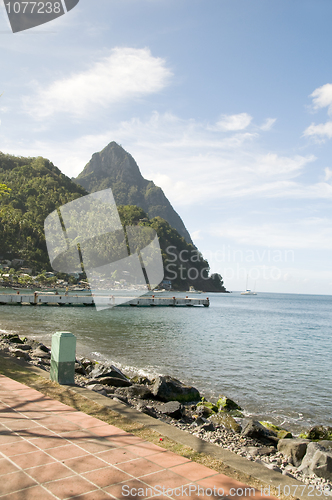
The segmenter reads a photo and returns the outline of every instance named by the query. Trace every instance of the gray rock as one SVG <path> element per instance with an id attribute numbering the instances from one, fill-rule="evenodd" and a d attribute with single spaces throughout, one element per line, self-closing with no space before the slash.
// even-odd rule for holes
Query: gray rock
<path id="1" fill-rule="evenodd" d="M 44 350 L 39 347 L 32 351 L 32 355 L 39 358 L 44 359 L 42 358 L 48 359 L 52 358 L 50 352 Z"/>
<path id="2" fill-rule="evenodd" d="M 215 430 L 215 426 L 214 426 L 213 422 L 209 422 L 211 423 L 206 423 L 201 426 L 200 429 L 207 432 L 213 432 Z"/>
<path id="3" fill-rule="evenodd" d="M 13 335 L 9 338 L 9 342 L 11 343 L 18 344 L 23 344 L 24 342 L 24 341 L 20 339 L 18 335 Z"/>
<path id="4" fill-rule="evenodd" d="M 104 377 L 110 377 L 117 378 L 125 380 L 129 380 L 127 378 L 119 369 L 112 365 L 109 366 L 105 365 L 99 364 L 90 372 L 90 376 L 95 379 L 97 378 Z"/>
<path id="5" fill-rule="evenodd" d="M 111 396 L 113 400 L 113 401 L 120 402 L 120 403 L 128 405 L 128 401 L 127 398 L 123 397 L 119 395 L 113 395 L 115 396 Z"/>
<path id="6" fill-rule="evenodd" d="M 280 472 L 282 472 L 280 468 L 277 465 L 269 463 L 264 463 L 265 467 L 276 472 L 282 473 Z"/>
<path id="7" fill-rule="evenodd" d="M 288 438 L 284 439 L 280 439 L 277 447 L 278 451 L 282 453 L 284 457 L 286 457 L 290 463 L 297 467 L 300 466 L 303 458 L 306 453 L 308 444 L 310 441 L 306 439 L 293 439 Z"/>
<path id="8" fill-rule="evenodd" d="M 260 441 L 266 444 L 267 443 L 272 444 L 270 443 L 276 444 L 278 440 L 276 433 L 266 428 L 257 421 L 253 419 L 249 419 L 246 424 L 242 431 L 242 435 L 245 437 L 249 437 Z"/>
<path id="9" fill-rule="evenodd" d="M 157 411 L 162 413 L 175 419 L 180 419 L 182 416 L 182 405 L 177 401 L 172 401 L 162 404 L 157 404 L 153 405 L 154 407 Z"/>
<path id="10" fill-rule="evenodd" d="M 21 344 L 19 347 L 20 350 L 28 351 L 32 349 L 32 347 L 30 345 L 26 344 Z"/>
<path id="11" fill-rule="evenodd" d="M 310 442 L 307 447 L 307 452 L 303 459 L 302 463 L 298 470 L 307 473 L 313 473 L 320 477 L 328 480 L 332 480 L 332 451 L 326 451 L 326 448 L 315 442 Z"/>
<path id="12" fill-rule="evenodd" d="M 50 353 L 50 349 L 42 343 L 38 343 L 37 347 L 41 350 L 45 352 L 46 353 Z"/>
<path id="13" fill-rule="evenodd" d="M 172 401 L 187 402 L 196 401 L 200 400 L 200 395 L 198 390 L 191 386 L 187 386 L 182 383 L 178 380 L 169 376 L 158 376 L 152 388 L 152 392 L 154 396 L 164 401 Z"/>
<path id="14" fill-rule="evenodd" d="M 316 425 L 309 430 L 307 434 L 308 439 L 313 440 L 328 440 L 332 438 L 332 427 L 326 427 L 322 425 Z"/>
<path id="15" fill-rule="evenodd" d="M 226 412 L 221 412 L 212 416 L 208 419 L 215 425 L 221 425 L 227 429 L 233 430 L 234 432 L 239 433 L 241 432 L 241 426 L 237 423 L 233 417 Z"/>
<path id="16" fill-rule="evenodd" d="M 147 387 L 144 385 L 141 385 L 135 384 L 130 387 L 128 387 L 127 392 L 126 390 L 128 398 L 133 398 L 148 399 L 153 396 L 152 395 L 151 390 Z"/>
<path id="17" fill-rule="evenodd" d="M 83 365 L 78 361 L 76 362 L 75 363 L 75 372 L 82 375 L 87 375 L 86 371 Z"/>
<path id="18" fill-rule="evenodd" d="M 247 447 L 245 451 L 247 451 L 250 455 L 254 457 L 257 456 L 267 456 L 273 454 L 271 453 L 275 453 L 275 448 L 273 447 L 264 446 L 260 447 L 255 447 L 249 446 L 251 447 Z"/>
<path id="19" fill-rule="evenodd" d="M 27 361 L 31 360 L 30 356 L 29 355 L 26 351 L 20 349 L 16 349 L 12 351 L 15 357 L 20 358 L 22 358 Z"/>
<path id="20" fill-rule="evenodd" d="M 150 406 L 145 404 L 141 401 L 137 404 L 137 410 L 139 411 L 155 418 L 157 417 L 157 414 L 154 408 Z"/>
<path id="21" fill-rule="evenodd" d="M 97 384 L 95 383 L 116 387 L 129 387 L 133 384 L 127 379 L 123 379 L 116 377 L 106 376 L 108 377 L 99 377 L 91 380 L 87 382 L 87 385 L 93 384 Z"/>
<path id="22" fill-rule="evenodd" d="M 105 396 L 107 396 L 107 393 L 103 385 L 99 384 L 92 384 L 86 387 L 88 388 L 88 389 L 99 393 Z"/>
<path id="23" fill-rule="evenodd" d="M 332 441 L 328 440 L 320 440 L 322 441 L 318 441 L 317 443 L 328 451 L 331 451 L 332 449 Z"/>

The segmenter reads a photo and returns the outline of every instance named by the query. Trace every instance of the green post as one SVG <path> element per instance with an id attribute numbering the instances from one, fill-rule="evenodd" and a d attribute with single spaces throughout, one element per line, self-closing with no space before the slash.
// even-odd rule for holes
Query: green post
<path id="1" fill-rule="evenodd" d="M 71 332 L 57 332 L 52 336 L 51 357 L 50 379 L 64 385 L 73 385 L 74 382 L 76 351 L 76 338 Z"/>

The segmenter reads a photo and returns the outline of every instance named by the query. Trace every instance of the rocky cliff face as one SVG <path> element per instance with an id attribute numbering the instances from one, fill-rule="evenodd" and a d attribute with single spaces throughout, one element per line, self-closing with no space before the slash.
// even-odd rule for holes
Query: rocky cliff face
<path id="1" fill-rule="evenodd" d="M 190 236 L 181 218 L 173 208 L 161 189 L 152 182 L 144 179 L 134 158 L 115 142 L 112 142 L 99 153 L 94 153 L 90 161 L 76 179 L 72 179 L 75 183 L 80 185 L 86 189 L 90 193 L 108 188 L 112 188 L 113 194 L 117 205 L 135 205 L 141 207 L 151 218 L 159 216 L 164 219 L 184 237 L 187 242 L 193 244 Z"/>

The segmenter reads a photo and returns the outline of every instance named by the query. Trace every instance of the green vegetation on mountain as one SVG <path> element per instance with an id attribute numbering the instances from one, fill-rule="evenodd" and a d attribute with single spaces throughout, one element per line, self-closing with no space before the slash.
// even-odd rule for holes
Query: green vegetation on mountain
<path id="1" fill-rule="evenodd" d="M 76 185 L 48 160 L 41 157 L 31 158 L 17 157 L 0 153 L 0 182 L 5 184 L 10 190 L 4 190 L 8 193 L 0 197 L 0 255 L 10 260 L 14 258 L 22 259 L 38 271 L 45 269 L 51 270 L 46 247 L 44 231 L 44 221 L 49 213 L 64 204 L 88 193 L 81 187 Z"/>
<path id="2" fill-rule="evenodd" d="M 191 285 L 197 290 L 221 292 L 227 291 L 223 285 L 222 277 L 218 274 L 209 275 L 209 265 L 202 255 L 192 244 L 188 244 L 184 238 L 165 220 L 160 217 L 156 217 L 149 219 L 146 213 L 140 208 L 136 206 L 123 206 L 119 205 L 118 210 L 123 227 L 137 225 L 150 227 L 155 230 L 159 238 L 159 242 L 161 249 L 164 268 L 164 279 L 172 281 L 172 288 L 180 290 L 188 290 Z"/>
<path id="3" fill-rule="evenodd" d="M 19 259 L 24 261 L 24 265 L 32 268 L 34 273 L 45 271 L 52 271 L 47 251 L 44 230 L 44 221 L 50 213 L 67 203 L 88 194 L 86 190 L 73 182 L 48 160 L 41 157 L 33 158 L 17 157 L 0 153 L 0 258 L 10 260 Z M 174 289 L 187 290 L 190 285 L 205 291 L 225 291 L 221 277 L 217 275 L 209 276 L 209 265 L 195 247 L 189 243 L 165 220 L 159 216 L 149 218 L 142 208 L 136 206 L 120 205 L 118 210 L 123 226 L 147 226 L 155 230 L 159 238 L 165 273 L 164 279 L 171 281 Z M 105 238 L 96 239 L 96 246 L 91 247 L 101 259 L 107 259 L 107 251 L 110 246 L 116 247 L 118 234 L 111 234 Z"/>
<path id="4" fill-rule="evenodd" d="M 173 208 L 160 187 L 156 186 L 153 181 L 149 181 L 144 179 L 134 158 L 115 142 L 112 142 L 100 152 L 93 155 L 90 161 L 74 181 L 82 186 L 89 192 L 93 192 L 111 188 L 117 205 L 135 205 L 143 209 L 151 219 L 158 216 L 166 220 L 188 243 L 193 244 L 190 236 L 181 218 Z"/>

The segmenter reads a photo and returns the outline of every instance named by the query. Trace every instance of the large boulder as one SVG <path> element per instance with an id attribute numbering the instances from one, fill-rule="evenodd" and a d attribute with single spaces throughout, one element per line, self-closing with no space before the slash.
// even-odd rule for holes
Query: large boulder
<path id="1" fill-rule="evenodd" d="M 216 426 L 217 425 L 221 425 L 227 429 L 233 430 L 234 432 L 239 433 L 241 432 L 241 426 L 237 423 L 233 417 L 225 412 L 221 412 L 212 416 L 208 419 Z"/>
<path id="2" fill-rule="evenodd" d="M 307 451 L 304 457 L 301 465 L 298 470 L 302 471 L 305 473 L 310 474 L 314 473 L 318 476 L 328 480 L 332 480 L 332 448 L 326 448 L 319 443 L 315 442 L 310 442 L 307 447 Z"/>
<path id="3" fill-rule="evenodd" d="M 45 351 L 45 350 L 40 347 L 42 346 L 38 346 L 37 348 L 32 351 L 32 355 L 39 358 L 44 359 L 49 359 L 51 358 L 51 354 L 49 351 Z"/>
<path id="4" fill-rule="evenodd" d="M 175 419 L 180 419 L 182 416 L 182 405 L 177 401 L 170 401 L 166 403 L 156 404 L 153 405 L 155 409 L 163 414 L 171 417 Z"/>
<path id="5" fill-rule="evenodd" d="M 28 353 L 25 351 L 21 349 L 15 349 L 11 352 L 13 352 L 14 356 L 18 358 L 22 358 L 27 361 L 30 361 L 31 359 Z"/>
<path id="6" fill-rule="evenodd" d="M 278 440 L 277 435 L 274 431 L 272 431 L 266 428 L 258 421 L 253 419 L 249 419 L 244 427 L 241 434 L 245 437 L 249 437 L 260 441 L 265 444 L 272 444 L 276 445 Z"/>
<path id="7" fill-rule="evenodd" d="M 129 387 L 133 384 L 127 379 L 124 379 L 116 377 L 98 377 L 100 378 L 95 378 L 87 382 L 88 385 L 99 384 L 111 386 L 116 387 Z"/>
<path id="8" fill-rule="evenodd" d="M 178 380 L 169 376 L 158 376 L 156 379 L 152 388 L 152 392 L 155 397 L 163 401 L 171 401 L 188 402 L 192 402 L 200 400 L 200 396 L 199 391 L 195 388 L 191 386 L 187 386 Z"/>
<path id="9" fill-rule="evenodd" d="M 306 453 L 308 444 L 310 441 L 306 439 L 291 439 L 287 438 L 285 439 L 280 439 L 277 447 L 279 452 L 280 452 L 288 459 L 290 463 L 297 467 L 301 465 L 302 460 Z"/>
<path id="10" fill-rule="evenodd" d="M 218 400 L 217 402 L 217 406 L 219 410 L 242 410 L 242 408 L 236 403 L 234 401 L 223 395 L 221 395 Z"/>
<path id="11" fill-rule="evenodd" d="M 332 440 L 332 427 L 326 427 L 322 425 L 316 425 L 318 426 L 314 426 L 308 431 L 307 435 L 308 439 L 315 441 L 316 440 Z"/>
<path id="12" fill-rule="evenodd" d="M 126 391 L 128 398 L 133 398 L 148 399 L 153 396 L 152 395 L 151 390 L 146 386 L 145 385 L 133 384 L 133 385 L 129 387 Z"/>
<path id="13" fill-rule="evenodd" d="M 90 377 L 94 379 L 96 379 L 102 377 L 112 377 L 119 378 L 124 380 L 128 380 L 128 378 L 117 368 L 113 365 L 107 366 L 109 365 L 98 364 L 90 373 Z"/>

